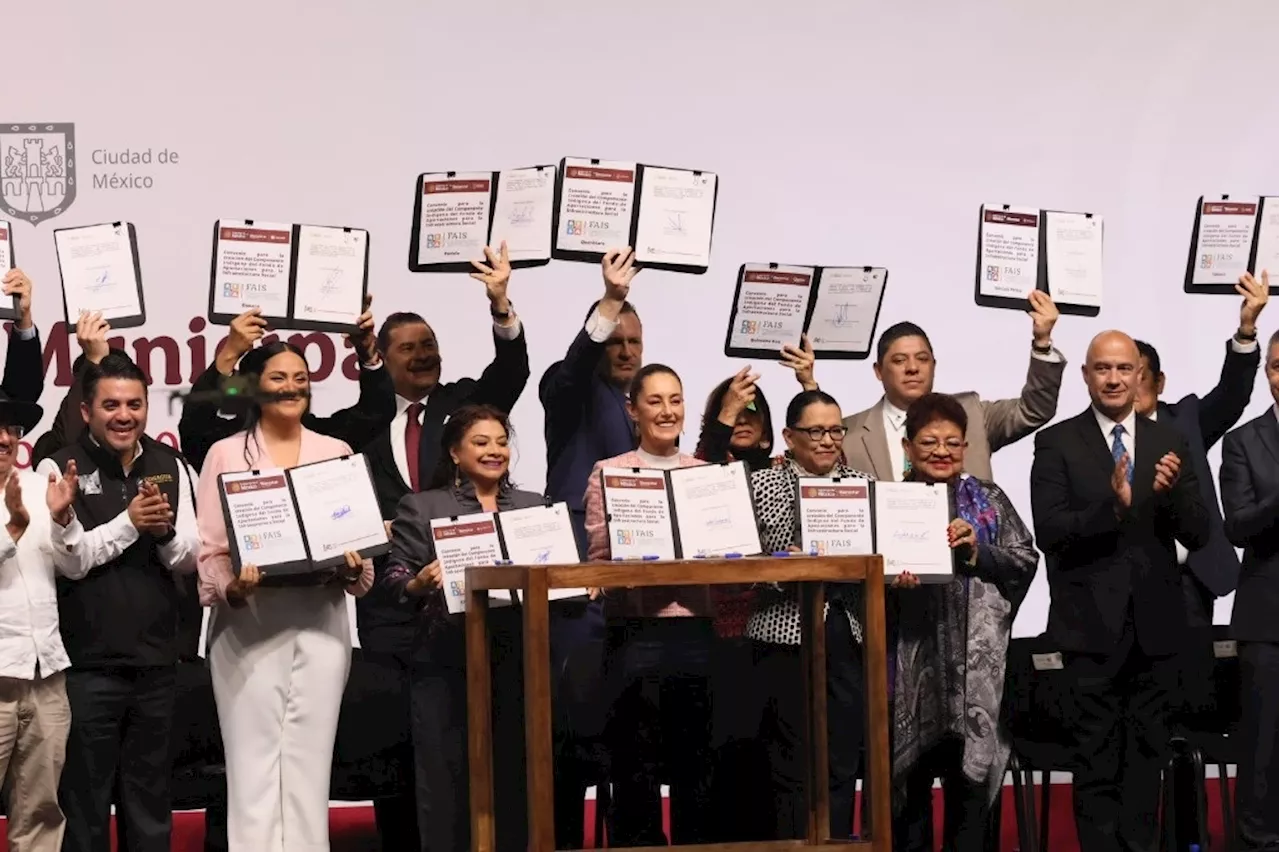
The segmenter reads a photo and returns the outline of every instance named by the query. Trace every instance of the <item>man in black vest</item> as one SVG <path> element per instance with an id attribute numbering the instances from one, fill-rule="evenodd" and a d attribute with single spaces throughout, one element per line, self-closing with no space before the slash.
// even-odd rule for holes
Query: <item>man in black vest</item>
<path id="1" fill-rule="evenodd" d="M 105 852 L 110 846 L 108 828 L 113 792 L 118 803 L 118 846 L 136 852 L 168 852 L 170 845 L 170 741 L 176 685 L 178 589 L 170 572 L 194 570 L 199 545 L 191 487 L 194 475 L 180 454 L 145 435 L 148 396 L 144 373 L 125 354 L 113 352 L 84 372 L 81 409 L 86 428 L 75 442 L 42 462 L 37 471 L 48 477 L 47 503 L 52 517 L 51 543 L 57 572 L 60 628 L 72 665 L 66 682 L 72 722 L 58 798 L 68 821 L 62 849 L 71 852 Z"/>

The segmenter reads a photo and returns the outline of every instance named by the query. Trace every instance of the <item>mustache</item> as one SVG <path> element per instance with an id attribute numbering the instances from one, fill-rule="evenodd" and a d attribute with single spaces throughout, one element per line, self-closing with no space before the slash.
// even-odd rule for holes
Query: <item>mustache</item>
<path id="1" fill-rule="evenodd" d="M 265 404 L 269 403 L 299 400 L 304 400 L 308 401 L 312 398 L 309 390 L 296 390 L 292 391 L 282 391 L 261 394 L 261 402 Z"/>
<path id="2" fill-rule="evenodd" d="M 410 370 L 415 370 L 428 371 L 437 368 L 441 365 L 441 357 L 438 355 L 430 355 L 419 359 L 413 360 L 409 366 Z"/>

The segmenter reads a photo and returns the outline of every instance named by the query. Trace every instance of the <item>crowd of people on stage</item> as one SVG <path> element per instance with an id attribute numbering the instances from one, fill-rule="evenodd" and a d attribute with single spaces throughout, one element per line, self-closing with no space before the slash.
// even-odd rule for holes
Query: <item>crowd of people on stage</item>
<path id="1" fill-rule="evenodd" d="M 1071 690 L 1076 827 L 1084 851 L 1155 850 L 1161 761 L 1188 696 L 1211 689 L 1213 599 L 1236 591 L 1232 622 L 1242 677 L 1235 829 L 1239 849 L 1277 849 L 1277 407 L 1238 428 L 1263 358 L 1274 401 L 1280 376 L 1276 336 L 1258 341 L 1269 281 L 1242 276 L 1239 324 L 1226 342 L 1220 382 L 1208 393 L 1167 404 L 1158 350 L 1117 330 L 1094 336 L 1080 366 L 1091 406 L 1052 425 L 1068 360 L 1052 343 L 1058 310 L 1045 293 L 1029 294 L 1031 340 L 1025 385 L 1009 400 L 934 391 L 935 353 L 924 328 L 902 321 L 881 331 L 873 365 L 884 395 L 866 409 L 819 381 L 807 339 L 778 353 L 800 385 L 794 398 L 771 408 L 749 367 L 724 380 L 707 396 L 695 445 L 686 443 L 686 389 L 675 367 L 645 362 L 642 316 L 629 298 L 637 269 L 631 249 L 611 250 L 602 261 L 603 290 L 564 355 L 537 380 L 548 463 L 545 489 L 516 487 L 511 475 L 512 409 L 532 376 L 523 325 L 507 293 L 512 270 L 503 246 L 472 265 L 489 298 L 495 357 L 478 377 L 443 382 L 440 344 L 426 317 L 398 310 L 376 325 L 369 302 L 348 336 L 360 359 L 358 403 L 325 417 L 312 412 L 309 365 L 297 346 L 273 340 L 256 310 L 236 317 L 214 361 L 195 383 L 180 420 L 181 453 L 147 436 L 147 378 L 125 352 L 108 347 L 109 324 L 94 314 L 78 320 L 76 378 L 49 431 L 35 443 L 32 472 L 15 468 L 18 443 L 41 422 L 42 365 L 28 276 L 13 269 L 2 289 L 20 300 L 0 387 L 0 473 L 8 519 L 0 539 L 0 776 L 5 781 L 10 849 L 107 852 L 112 806 L 122 851 L 170 849 L 170 761 L 181 614 L 193 594 L 211 610 L 207 654 L 226 757 L 228 848 L 255 852 L 328 849 L 330 766 L 352 645 L 345 596 L 354 596 L 362 653 L 405 683 L 407 727 L 412 794 L 374 803 L 384 848 L 456 852 L 470 847 L 466 685 L 462 616 L 447 612 L 431 519 L 566 502 L 584 560 L 612 557 L 599 473 L 603 467 L 673 468 L 740 460 L 749 468 L 763 552 L 799 551 L 796 488 L 805 475 L 948 484 L 954 579 L 924 586 L 908 573 L 895 578 L 887 595 L 891 790 L 894 850 L 933 852 L 933 781 L 942 780 L 944 850 L 984 850 L 1012 746 L 1001 716 L 1011 627 L 1044 554 L 1051 599 L 1046 636 L 1060 652 Z M 794 587 L 760 585 L 598 589 L 551 605 L 557 846 L 581 848 L 585 790 L 607 783 L 611 847 L 804 838 L 808 830 L 799 600 Z M 254 564 L 233 571 L 217 476 L 338 458 L 356 451 L 366 455 L 393 549 L 374 561 L 349 552 L 343 565 L 308 584 L 264 585 Z M 865 735 L 863 616 L 859 586 L 832 585 L 825 615 L 831 837 L 850 838 Z M 517 604 L 490 612 L 497 849 L 527 848 L 521 616 Z M 1022 518 L 992 473 L 992 454 L 1034 434 L 1030 518 Z M 254 390 L 233 400 L 217 392 L 235 374 Z M 958 353 L 978 384 L 986 375 L 978 356 Z M 1221 475 L 1214 477 L 1205 453 L 1222 440 Z M 669 786 L 669 825 L 663 821 L 662 787 Z M 774 446 L 776 416 L 786 447 Z"/>

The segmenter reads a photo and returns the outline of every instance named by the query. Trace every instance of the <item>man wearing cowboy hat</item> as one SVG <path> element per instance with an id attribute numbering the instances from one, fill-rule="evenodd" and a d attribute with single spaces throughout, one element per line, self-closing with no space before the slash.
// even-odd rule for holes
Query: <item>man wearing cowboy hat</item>
<path id="1" fill-rule="evenodd" d="M 7 521 L 0 535 L 0 619 L 6 627 L 0 638 L 0 780 L 7 789 L 8 847 L 48 852 L 57 852 L 62 844 L 65 820 L 58 801 L 58 786 L 63 767 L 70 720 L 64 670 L 71 665 L 60 635 L 49 512 L 45 502 L 45 479 L 33 472 L 17 470 L 14 465 L 20 439 L 40 422 L 43 410 L 34 403 L 11 399 L 0 389 L 0 477 Z"/>

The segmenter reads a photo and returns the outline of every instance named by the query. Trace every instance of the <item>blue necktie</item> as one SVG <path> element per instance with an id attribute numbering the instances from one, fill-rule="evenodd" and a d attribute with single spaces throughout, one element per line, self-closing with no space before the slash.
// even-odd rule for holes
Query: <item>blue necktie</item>
<path id="1" fill-rule="evenodd" d="M 1125 454 L 1126 450 L 1123 443 L 1122 438 L 1126 431 L 1123 425 L 1117 424 L 1112 431 L 1113 439 L 1111 450 L 1114 462 L 1118 463 Z M 1132 458 L 1130 457 L 1127 462 L 1126 477 L 1127 475 L 1127 481 L 1131 486 L 1133 479 L 1134 467 Z"/>

